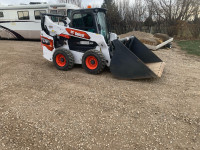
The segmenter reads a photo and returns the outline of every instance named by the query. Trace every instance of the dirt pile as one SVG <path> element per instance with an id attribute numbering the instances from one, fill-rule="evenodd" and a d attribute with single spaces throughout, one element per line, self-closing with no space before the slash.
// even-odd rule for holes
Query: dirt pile
<path id="1" fill-rule="evenodd" d="M 139 39 L 142 43 L 150 45 L 154 45 L 155 46 L 161 44 L 162 42 L 167 40 L 167 36 L 169 40 L 169 37 L 167 35 L 161 34 L 159 33 L 154 35 L 150 33 L 143 32 L 137 31 L 131 31 L 133 32 L 129 32 L 125 34 L 120 35 L 120 36 L 118 37 L 123 38 L 131 36 L 134 36 Z"/>
<path id="2" fill-rule="evenodd" d="M 129 32 L 125 34 L 119 35 L 120 38 L 124 38 L 130 36 L 134 36 L 138 38 L 138 39 L 149 38 L 149 39 L 154 38 L 154 35 L 150 33 L 143 32 L 137 31 L 131 31 L 133 32 Z"/>

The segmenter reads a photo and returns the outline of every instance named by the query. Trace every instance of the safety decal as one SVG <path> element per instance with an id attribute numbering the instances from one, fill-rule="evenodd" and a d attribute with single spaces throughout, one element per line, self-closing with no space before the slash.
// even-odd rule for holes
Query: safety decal
<path id="1" fill-rule="evenodd" d="M 81 31 L 68 28 L 66 28 L 66 31 L 70 34 L 74 36 L 76 36 L 81 38 L 90 39 L 90 36 L 85 32 Z"/>

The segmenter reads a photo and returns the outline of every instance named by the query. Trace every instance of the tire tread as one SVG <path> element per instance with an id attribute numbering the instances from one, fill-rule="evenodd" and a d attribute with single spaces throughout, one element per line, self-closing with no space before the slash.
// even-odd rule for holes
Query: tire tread
<path id="1" fill-rule="evenodd" d="M 102 53 L 102 52 L 95 50 L 89 50 L 86 52 L 85 53 L 82 60 L 82 66 L 88 73 L 93 74 L 100 74 L 104 69 L 106 65 L 106 61 Z M 97 68 L 99 69 L 91 70 L 88 68 L 87 67 L 85 64 L 85 58 L 88 58 L 86 57 L 90 55 L 93 55 L 98 56 L 101 62 L 99 67 Z"/>
<path id="2" fill-rule="evenodd" d="M 53 59 L 54 65 L 55 65 L 57 69 L 67 71 L 70 69 L 72 69 L 74 65 L 74 57 L 72 53 L 70 51 L 66 50 L 57 50 L 54 54 Z M 63 54 L 63 53 L 69 58 L 67 59 L 68 63 L 67 66 L 62 67 L 58 66 L 55 60 L 56 55 L 60 53 Z"/>

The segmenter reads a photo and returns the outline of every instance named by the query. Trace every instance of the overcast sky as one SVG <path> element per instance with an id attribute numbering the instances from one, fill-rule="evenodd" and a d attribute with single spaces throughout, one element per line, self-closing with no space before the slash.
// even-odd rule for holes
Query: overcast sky
<path id="1" fill-rule="evenodd" d="M 56 3 L 57 0 L 0 0 L 0 3 L 3 5 L 8 5 L 12 4 L 13 5 L 22 3 L 26 4 L 30 2 L 43 2 Z M 82 0 L 82 5 L 85 6 L 90 5 L 94 6 L 92 5 L 97 6 L 101 6 L 101 5 L 103 1 L 104 0 Z"/>

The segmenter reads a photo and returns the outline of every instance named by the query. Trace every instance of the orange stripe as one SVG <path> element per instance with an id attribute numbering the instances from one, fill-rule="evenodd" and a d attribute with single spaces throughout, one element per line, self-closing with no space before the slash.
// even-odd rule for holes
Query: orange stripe
<path id="1" fill-rule="evenodd" d="M 64 34 L 60 34 L 59 36 L 69 39 L 71 37 L 68 35 Z"/>

